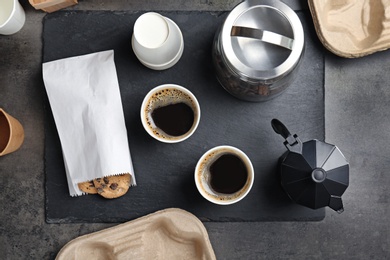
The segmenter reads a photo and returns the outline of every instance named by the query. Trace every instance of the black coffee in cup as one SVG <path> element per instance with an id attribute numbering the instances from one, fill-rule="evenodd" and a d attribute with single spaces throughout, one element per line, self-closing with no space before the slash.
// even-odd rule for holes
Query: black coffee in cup
<path id="1" fill-rule="evenodd" d="M 180 86 L 172 84 L 167 84 L 154 88 L 145 98 L 142 106 L 141 117 L 144 126 L 148 133 L 155 138 L 163 142 L 172 143 L 182 141 L 189 137 L 196 129 L 200 119 L 200 110 L 199 105 L 194 95 L 186 89 Z"/>
<path id="2" fill-rule="evenodd" d="M 157 108 L 152 111 L 152 118 L 156 126 L 163 131 L 169 135 L 174 136 L 180 136 L 186 134 L 191 128 L 194 122 L 194 112 L 190 106 L 185 103 L 181 102 L 180 103 L 165 105 L 167 106 L 162 106 Z"/>
<path id="3" fill-rule="evenodd" d="M 236 192 L 243 188 L 247 181 L 248 175 L 247 168 L 243 161 L 237 156 L 233 154 L 228 153 L 221 156 L 211 164 L 209 169 L 210 173 L 210 182 L 211 188 L 215 191 L 220 193 L 231 194 Z"/>

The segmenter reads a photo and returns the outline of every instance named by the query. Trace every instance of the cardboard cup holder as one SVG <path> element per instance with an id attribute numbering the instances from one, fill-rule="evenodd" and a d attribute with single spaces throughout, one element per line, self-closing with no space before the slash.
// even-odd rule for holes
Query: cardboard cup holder
<path id="1" fill-rule="evenodd" d="M 354 58 L 368 55 L 378 51 L 382 51 L 390 48 L 390 1 L 386 0 L 377 0 L 373 1 L 359 0 L 330 1 L 316 0 L 308 0 L 310 11 L 312 15 L 316 31 L 319 38 L 325 47 L 338 56 L 349 58 Z"/>
<path id="2" fill-rule="evenodd" d="M 204 259 L 215 260 L 216 258 L 205 227 L 199 219 L 189 212 L 175 208 L 171 208 L 162 210 L 119 225 L 89 234 L 81 236 L 70 241 L 61 249 L 56 258 L 57 260 L 70 259 L 90 259 L 92 255 L 96 259 L 186 259 L 191 260 Z"/>
<path id="3" fill-rule="evenodd" d="M 29 0 L 30 4 L 37 10 L 42 10 L 49 13 L 54 12 L 67 7 L 74 5 L 75 5 L 79 2 L 76 0 Z"/>

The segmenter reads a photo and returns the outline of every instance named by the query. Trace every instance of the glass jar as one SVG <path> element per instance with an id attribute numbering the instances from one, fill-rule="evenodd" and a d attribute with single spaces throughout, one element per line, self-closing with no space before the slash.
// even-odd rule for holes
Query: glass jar
<path id="1" fill-rule="evenodd" d="M 277 0 L 247 0 L 236 6 L 229 14 L 221 27 L 216 33 L 213 44 L 213 61 L 217 77 L 221 85 L 231 94 L 240 99 L 248 101 L 266 101 L 280 94 L 293 82 L 304 51 L 304 38 L 303 27 L 296 13 L 285 4 Z"/>

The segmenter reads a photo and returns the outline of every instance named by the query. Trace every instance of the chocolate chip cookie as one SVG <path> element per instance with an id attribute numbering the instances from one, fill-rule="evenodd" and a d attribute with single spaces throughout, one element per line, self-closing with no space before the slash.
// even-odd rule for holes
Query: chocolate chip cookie
<path id="1" fill-rule="evenodd" d="M 124 195 L 128 190 L 130 186 L 130 181 L 131 175 L 129 174 L 123 174 L 121 175 L 117 175 L 100 178 L 97 178 L 93 180 L 94 185 L 97 190 L 97 193 L 105 198 L 110 199 L 117 198 Z"/>
<path id="2" fill-rule="evenodd" d="M 97 194 L 98 192 L 93 182 L 94 181 L 88 181 L 86 182 L 78 183 L 78 187 L 81 191 L 86 193 L 89 194 Z"/>

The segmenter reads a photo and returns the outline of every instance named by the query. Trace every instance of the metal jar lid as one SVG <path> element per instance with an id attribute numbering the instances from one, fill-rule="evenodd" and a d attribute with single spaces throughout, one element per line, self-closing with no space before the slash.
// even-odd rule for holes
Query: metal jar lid
<path id="1" fill-rule="evenodd" d="M 302 25 L 297 15 L 290 7 L 278 0 L 247 0 L 236 6 L 229 14 L 224 23 L 221 33 L 221 42 L 223 55 L 231 69 L 243 78 L 259 80 L 271 80 L 283 76 L 291 71 L 299 61 L 303 51 L 304 45 L 304 34 Z"/>

